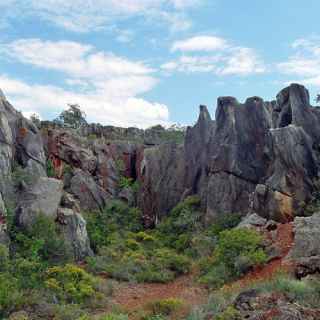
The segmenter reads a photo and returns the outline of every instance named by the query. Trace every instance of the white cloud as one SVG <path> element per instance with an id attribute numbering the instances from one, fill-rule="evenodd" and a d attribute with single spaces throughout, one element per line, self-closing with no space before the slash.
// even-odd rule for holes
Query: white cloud
<path id="1" fill-rule="evenodd" d="M 187 10 L 200 4 L 203 0 L 102 0 L 40 0 L 6 0 L 6 2 L 0 5 L 2 12 L 11 11 L 11 16 L 15 15 L 20 17 L 25 16 L 30 16 L 38 18 L 62 28 L 75 32 L 87 32 L 99 30 L 110 26 L 114 22 L 135 16 L 146 18 L 152 16 L 152 20 L 161 20 L 168 24 L 178 14 Z M 184 15 L 180 15 L 181 20 Z"/>
<path id="2" fill-rule="evenodd" d="M 279 63 L 277 66 L 279 71 L 285 74 L 292 75 L 300 77 L 300 79 L 294 82 L 301 82 L 307 85 L 311 85 L 320 86 L 320 37 L 311 37 L 311 38 L 299 39 L 295 40 L 291 46 L 294 51 L 293 55 L 290 56 L 287 61 Z M 291 79 L 289 82 L 293 82 Z"/>
<path id="3" fill-rule="evenodd" d="M 220 76 L 229 75 L 248 75 L 266 72 L 265 66 L 262 60 L 255 51 L 251 48 L 242 47 L 233 45 L 230 41 L 219 37 L 211 36 L 197 36 L 191 38 L 175 42 L 171 47 L 171 52 L 182 51 L 183 55 L 174 60 L 164 63 L 161 67 L 164 71 L 171 72 L 176 71 L 190 73 L 197 73 L 201 72 L 206 73 L 210 72 Z"/>
<path id="4" fill-rule="evenodd" d="M 261 73 L 265 72 L 266 68 L 261 60 L 257 55 L 253 49 L 240 47 L 239 48 L 235 48 L 231 51 L 230 55 L 224 58 L 225 62 L 225 65 L 218 69 L 218 74 L 223 75 L 247 75 L 257 73 Z"/>
<path id="5" fill-rule="evenodd" d="M 13 60 L 49 71 L 54 71 L 66 75 L 65 83 L 69 89 L 57 86 L 47 85 L 43 86 L 31 84 L 4 76 L 0 76 L 0 86 L 16 107 L 25 112 L 36 112 L 46 119 L 46 114 L 56 114 L 69 103 L 77 103 L 82 106 L 90 121 L 94 121 L 106 124 L 146 127 L 159 123 L 164 124 L 168 123 L 169 113 L 167 106 L 162 104 L 150 102 L 138 97 L 149 91 L 157 84 L 158 79 L 153 76 L 154 70 L 142 62 L 137 62 L 109 53 L 96 51 L 94 47 L 84 44 L 67 41 L 54 42 L 37 39 L 22 39 L 2 46 L 1 53 Z"/>
<path id="6" fill-rule="evenodd" d="M 118 97 L 112 100 L 109 95 L 103 91 L 80 93 L 53 86 L 31 85 L 21 81 L 4 76 L 0 76 L 0 85 L 7 97 L 17 109 L 28 115 L 35 113 L 46 119 L 46 114 L 51 113 L 57 114 L 69 103 L 76 103 L 80 105 L 87 115 L 89 121 L 96 122 L 103 124 L 128 127 L 133 126 L 144 128 L 157 124 L 168 125 L 169 112 L 167 106 L 159 103 L 153 103 L 137 97 Z"/>
<path id="7" fill-rule="evenodd" d="M 0 52 L 20 62 L 51 70 L 62 71 L 72 76 L 76 77 L 92 79 L 103 79 L 107 77 L 126 75 L 128 74 L 141 75 L 151 73 L 152 69 L 139 62 L 132 62 L 126 59 L 116 56 L 111 53 L 99 52 L 95 50 L 92 46 L 69 41 L 60 41 L 56 42 L 50 41 L 43 41 L 39 39 L 21 39 L 2 46 Z"/>
<path id="8" fill-rule="evenodd" d="M 211 36 L 196 36 L 191 38 L 175 42 L 171 47 L 171 51 L 181 51 L 185 52 L 202 51 L 215 51 L 224 49 L 228 46 L 227 41 L 219 37 Z"/>
<path id="9" fill-rule="evenodd" d="M 216 65 L 219 61 L 219 56 L 187 56 L 185 55 L 178 58 L 178 60 L 169 62 L 162 65 L 161 68 L 166 71 L 170 72 L 171 71 L 176 71 L 188 73 L 205 72 L 213 72 L 217 70 L 217 66 Z"/>

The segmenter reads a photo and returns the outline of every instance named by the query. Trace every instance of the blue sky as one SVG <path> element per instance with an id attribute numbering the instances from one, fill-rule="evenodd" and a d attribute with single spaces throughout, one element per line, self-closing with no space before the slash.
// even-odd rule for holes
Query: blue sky
<path id="1" fill-rule="evenodd" d="M 146 127 L 159 123 L 166 125 L 173 123 L 191 124 L 196 121 L 199 104 L 206 104 L 214 117 L 217 96 L 232 95 L 242 101 L 249 96 L 257 95 L 267 100 L 273 99 L 278 92 L 290 82 L 300 82 L 307 86 L 313 98 L 320 89 L 320 35 L 318 19 L 320 4 L 319 0 L 270 0 L 266 1 L 240 0 L 17 0 L 0 0 L 0 87 L 11 102 L 27 115 L 37 113 L 44 119 L 54 118 L 70 103 L 79 103 L 91 121 L 114 125 Z"/>

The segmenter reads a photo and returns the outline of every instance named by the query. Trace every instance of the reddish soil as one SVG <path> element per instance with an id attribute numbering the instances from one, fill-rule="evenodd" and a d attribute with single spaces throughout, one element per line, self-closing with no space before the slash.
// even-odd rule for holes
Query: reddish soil
<path id="1" fill-rule="evenodd" d="M 195 283 L 192 274 L 187 276 L 181 276 L 174 281 L 166 284 L 158 284 L 154 283 L 146 284 L 138 284 L 122 283 L 119 287 L 115 289 L 113 301 L 124 309 L 131 312 L 145 307 L 152 301 L 170 298 L 176 298 L 182 300 L 185 305 L 188 309 L 206 302 L 208 295 L 207 290 Z"/>

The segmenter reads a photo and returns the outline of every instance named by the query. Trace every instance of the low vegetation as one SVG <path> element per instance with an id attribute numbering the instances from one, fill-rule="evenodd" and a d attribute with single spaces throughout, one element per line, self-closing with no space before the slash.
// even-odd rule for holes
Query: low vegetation
<path id="1" fill-rule="evenodd" d="M 214 224 L 205 227 L 198 197 L 193 196 L 187 198 L 173 209 L 168 217 L 164 219 L 153 230 L 146 230 L 142 223 L 140 210 L 119 201 L 110 201 L 102 212 L 88 212 L 86 216 L 88 233 L 95 255 L 89 258 L 83 266 L 73 264 L 69 256 L 63 239 L 55 223 L 44 216 L 39 216 L 29 230 L 20 230 L 9 222 L 10 248 L 0 245 L 0 318 L 5 318 L 15 311 L 24 310 L 33 315 L 32 319 L 79 320 L 88 320 L 93 311 L 102 307 L 105 309 L 110 303 L 112 292 L 111 278 L 121 281 L 164 283 L 172 281 L 177 277 L 195 270 L 195 281 L 205 285 L 213 292 L 208 304 L 193 310 L 187 318 L 191 320 L 203 320 L 213 317 L 219 320 L 239 319 L 239 312 L 234 305 L 235 298 L 245 287 L 231 293 L 221 288 L 225 285 L 241 277 L 255 266 L 264 264 L 268 258 L 263 247 L 263 237 L 254 230 L 234 228 L 240 222 L 240 215 L 236 214 L 225 215 L 215 220 Z M 320 298 L 320 281 L 305 282 L 299 281 L 284 275 L 280 275 L 273 280 L 257 284 L 254 288 L 259 292 L 274 292 L 307 307 L 316 306 Z M 142 313 L 134 317 L 143 320 L 162 320 L 176 317 L 185 306 L 184 300 L 170 298 L 150 302 Z M 130 317 L 123 310 L 115 311 L 111 308 L 107 314 L 96 318 L 98 320 L 126 320 Z"/>

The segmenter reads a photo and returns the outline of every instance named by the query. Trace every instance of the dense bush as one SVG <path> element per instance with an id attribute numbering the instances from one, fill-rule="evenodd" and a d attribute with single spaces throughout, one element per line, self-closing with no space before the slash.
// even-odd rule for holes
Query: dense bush
<path id="1" fill-rule="evenodd" d="M 192 242 L 194 235 L 202 230 L 201 219 L 202 215 L 200 211 L 200 201 L 199 197 L 195 196 L 190 196 L 180 203 L 170 212 L 169 216 L 162 221 L 157 227 L 156 234 L 159 240 L 165 245 L 175 249 L 182 252 L 192 247 Z"/>
<path id="2" fill-rule="evenodd" d="M 11 312 L 15 310 L 22 304 L 23 300 L 23 294 L 19 287 L 19 284 L 17 279 L 9 273 L 1 273 L 0 276 L 0 317 L 2 318 L 6 316 Z"/>
<path id="3" fill-rule="evenodd" d="M 201 265 L 202 271 L 201 282 L 205 283 L 213 287 L 220 287 L 225 283 L 234 279 L 238 278 L 254 266 L 265 263 L 267 259 L 267 256 L 262 247 L 263 237 L 254 230 L 244 229 L 232 229 L 223 231 L 220 233 L 218 242 L 212 256 L 205 260 Z"/>
<path id="4" fill-rule="evenodd" d="M 240 223 L 241 219 L 241 214 L 235 213 L 231 213 L 227 214 L 224 214 L 219 216 L 215 218 L 214 223 L 210 226 L 206 232 L 208 235 L 217 237 L 218 236 L 219 236 L 222 231 L 234 228 L 235 227 Z"/>
<path id="5" fill-rule="evenodd" d="M 141 212 L 136 208 L 130 208 L 124 203 L 120 201 L 111 201 L 107 206 L 102 212 L 91 212 L 86 215 L 87 224 L 87 228 L 91 244 L 94 250 L 97 252 L 99 247 L 109 245 L 112 240 L 114 233 L 118 233 L 123 234 L 129 231 L 137 232 L 143 229 L 141 218 Z"/>
<path id="6" fill-rule="evenodd" d="M 56 223 L 44 215 L 39 215 L 35 220 L 32 226 L 27 230 L 21 230 L 17 229 L 11 230 L 12 245 L 15 256 L 23 257 L 28 259 L 37 260 L 50 263 L 63 262 L 69 259 L 64 241 L 64 240 L 58 230 Z"/>
<path id="7" fill-rule="evenodd" d="M 190 268 L 190 260 L 186 257 L 177 253 L 173 250 L 168 248 L 159 247 L 152 237 L 144 232 L 135 233 L 129 233 L 123 238 L 114 236 L 109 246 L 100 249 L 98 256 L 87 258 L 89 270 L 97 273 L 104 272 L 117 279 L 123 280 L 143 282 L 167 282 L 174 279 L 177 275 L 187 273 Z"/>
<path id="8" fill-rule="evenodd" d="M 68 303 L 83 303 L 87 300 L 94 297 L 98 293 L 96 289 L 97 283 L 97 279 L 96 279 L 81 268 L 71 264 L 68 264 L 64 266 L 57 266 L 50 268 L 46 271 L 46 277 L 45 284 L 48 290 L 53 293 L 55 297 L 61 302 Z"/>

